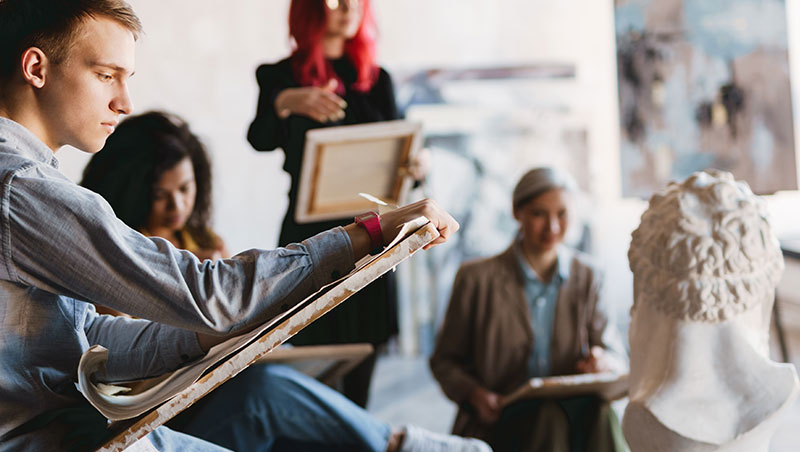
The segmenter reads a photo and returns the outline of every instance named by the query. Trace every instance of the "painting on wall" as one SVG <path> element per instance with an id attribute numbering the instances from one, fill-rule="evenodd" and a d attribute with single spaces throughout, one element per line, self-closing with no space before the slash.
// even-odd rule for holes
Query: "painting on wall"
<path id="1" fill-rule="evenodd" d="M 789 72 L 786 8 L 783 0 L 615 0 L 615 21 L 620 109 L 622 184 L 624 196 L 646 198 L 672 180 L 683 179 L 693 172 L 707 168 L 723 169 L 748 182 L 756 193 L 765 194 L 797 188 L 797 179 Z"/>

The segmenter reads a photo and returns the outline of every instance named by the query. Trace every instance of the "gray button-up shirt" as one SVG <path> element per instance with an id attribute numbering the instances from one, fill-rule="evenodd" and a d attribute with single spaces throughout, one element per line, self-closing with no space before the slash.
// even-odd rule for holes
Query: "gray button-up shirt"
<path id="1" fill-rule="evenodd" d="M 10 432 L 27 421 L 47 411 L 73 405 L 81 400 L 74 386 L 80 356 L 89 346 L 99 343 L 110 350 L 106 376 L 108 380 L 129 379 L 161 374 L 203 354 L 192 331 L 227 333 L 271 318 L 330 281 L 333 274 L 345 274 L 353 268 L 354 256 L 349 238 L 341 227 L 325 232 L 301 243 L 274 250 L 248 250 L 224 261 L 199 261 L 192 253 L 176 249 L 167 240 L 145 237 L 119 221 L 102 197 L 71 182 L 58 171 L 54 153 L 23 126 L 0 116 L 0 326 L 0 451 L 19 443 Z M 25 444 L 33 450 L 50 449 L 54 443 L 51 431 L 28 434 Z M 98 315 L 90 303 L 99 303 L 148 321 Z"/>

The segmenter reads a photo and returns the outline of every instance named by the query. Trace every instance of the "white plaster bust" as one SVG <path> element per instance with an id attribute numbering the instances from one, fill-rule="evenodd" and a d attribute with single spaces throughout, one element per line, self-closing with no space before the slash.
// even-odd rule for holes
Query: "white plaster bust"
<path id="1" fill-rule="evenodd" d="M 634 302 L 629 336 L 631 349 L 629 402 L 623 420 L 623 431 L 632 451 L 766 451 L 780 416 L 794 402 L 800 386 L 793 365 L 772 362 L 768 357 L 768 335 L 775 288 L 783 271 L 783 260 L 778 242 L 767 221 L 765 207 L 744 182 L 735 182 L 730 173 L 711 171 L 694 174 L 681 184 L 672 183 L 662 192 L 653 196 L 637 230 L 633 233 L 629 254 L 630 266 L 634 275 Z"/>

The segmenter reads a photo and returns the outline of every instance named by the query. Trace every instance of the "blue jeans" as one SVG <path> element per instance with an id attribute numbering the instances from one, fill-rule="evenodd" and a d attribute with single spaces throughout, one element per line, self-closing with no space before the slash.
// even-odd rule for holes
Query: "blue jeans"
<path id="1" fill-rule="evenodd" d="M 287 366 L 281 365 L 256 365 L 250 367 L 209 394 L 171 423 L 171 428 L 235 451 L 245 452 L 286 450 L 323 451 L 351 451 L 356 450 L 384 452 L 392 429 L 386 424 L 380 421 L 331 388 Z"/>
<path id="2" fill-rule="evenodd" d="M 184 433 L 178 432 L 162 426 L 150 433 L 147 437 L 156 449 L 160 452 L 231 452 L 224 448 L 190 436 Z"/>

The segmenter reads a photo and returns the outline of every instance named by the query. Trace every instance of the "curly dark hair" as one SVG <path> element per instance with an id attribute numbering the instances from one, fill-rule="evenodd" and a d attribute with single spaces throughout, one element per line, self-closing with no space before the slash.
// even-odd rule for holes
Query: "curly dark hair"
<path id="1" fill-rule="evenodd" d="M 194 208 L 185 226 L 192 238 L 203 248 L 216 248 L 219 240 L 210 228 L 211 218 L 211 191 L 212 181 L 210 163 L 204 145 L 190 130 L 186 122 L 174 114 L 152 111 L 139 115 L 130 117 L 122 121 L 107 141 L 102 150 L 93 156 L 85 168 L 80 185 L 98 193 L 108 201 L 119 218 L 133 229 L 141 230 L 145 227 L 152 205 L 154 187 L 164 173 L 173 168 L 186 157 L 190 158 L 194 171 L 197 190 Z"/>

